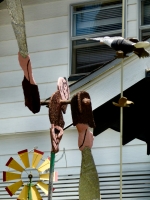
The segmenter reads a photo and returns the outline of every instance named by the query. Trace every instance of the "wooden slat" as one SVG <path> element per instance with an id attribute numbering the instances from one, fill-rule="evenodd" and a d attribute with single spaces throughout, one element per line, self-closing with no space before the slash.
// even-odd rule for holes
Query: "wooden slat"
<path id="1" fill-rule="evenodd" d="M 149 171 L 139 171 L 135 172 L 129 172 L 123 173 L 123 200 L 127 198 L 131 200 L 139 199 L 141 198 L 145 200 L 146 199 L 150 196 L 150 184 L 149 180 L 150 174 L 149 176 Z M 58 182 L 54 183 L 55 192 L 53 194 L 53 199 L 78 199 L 78 192 L 79 176 L 77 173 L 76 175 L 68 176 L 60 176 Z M 113 199 L 113 198 L 118 199 L 120 194 L 119 193 L 120 188 L 119 185 L 119 173 L 108 173 L 106 174 L 99 174 L 100 180 L 100 187 L 101 195 L 102 199 L 108 199 L 106 200 Z M 2 197 L 8 196 L 4 194 L 4 190 L 0 190 L 0 193 Z M 0 186 L 8 184 L 6 183 L 0 183 Z"/>
<path id="2" fill-rule="evenodd" d="M 0 99 L 0 103 L 8 103 L 17 102 L 15 103 L 20 102 L 24 102 L 24 97 L 23 92 L 21 84 L 20 87 L 16 87 L 0 89 L 1 98 Z M 45 84 L 40 84 L 38 85 L 40 96 L 41 101 L 42 99 L 47 99 L 48 95 L 47 97 L 48 93 L 50 96 L 56 91 L 56 81 L 55 83 Z"/>
<path id="3" fill-rule="evenodd" d="M 2 104 L 0 104 L 0 119 L 16 118 L 20 117 L 24 117 L 33 116 L 33 114 L 26 106 L 25 108 L 24 102 L 20 102 L 16 103 Z M 48 109 L 49 108 L 47 108 L 43 106 L 42 108 L 41 106 L 40 113 L 36 115 L 45 115 L 49 116 L 47 115 Z M 6 110 L 9 110 L 9 112 L 6 112 Z"/>
<path id="4" fill-rule="evenodd" d="M 48 35 L 39 36 L 28 38 L 27 42 L 28 44 L 28 48 L 30 53 L 43 51 L 47 51 L 51 50 L 60 49 L 68 47 L 68 32 L 62 32 L 64 33 L 59 33 Z M 15 55 L 18 53 L 18 49 L 17 42 L 16 40 L 11 40 L 9 41 L 1 41 L 0 44 L 1 48 L 0 49 L 0 57 L 2 56 L 6 56 Z"/>
<path id="5" fill-rule="evenodd" d="M 46 3 L 58 1 L 62 1 L 60 0 L 22 0 L 23 7 L 24 6 L 33 5 L 37 4 Z M 0 10 L 5 9 L 6 9 L 6 5 L 5 1 L 1 3 L 0 6 Z"/>
<path id="6" fill-rule="evenodd" d="M 34 69 L 33 70 L 34 77 L 36 81 L 36 84 L 43 84 L 47 83 L 49 84 L 57 81 L 60 76 L 65 77 L 67 76 L 67 65 L 60 65 L 58 66 L 50 67 Z M 0 88 L 5 88 L 20 86 L 22 85 L 22 82 L 24 75 L 22 70 L 20 70 L 18 71 L 8 72 L 4 73 L 0 73 Z"/>
<path id="7" fill-rule="evenodd" d="M 26 22 L 26 32 L 27 38 L 32 37 L 44 35 L 48 35 L 50 34 L 69 31 L 68 28 L 68 16 L 62 16 L 60 17 L 52 18 L 35 21 L 32 21 Z M 0 26 L 0 41 L 3 41 L 12 40 L 16 39 L 14 34 L 13 29 L 11 25 L 2 25 L 4 26 Z"/>
<path id="8" fill-rule="evenodd" d="M 56 17 L 65 16 L 69 14 L 69 7 L 70 3 L 80 3 L 80 0 L 62 0 L 60 1 L 52 1 L 52 2 L 35 4 L 35 3 L 30 6 L 24 6 L 25 19 L 27 23 L 27 21 L 34 21 L 44 19 L 52 18 Z M 10 19 L 8 13 L 9 12 L 5 9 L 0 11 L 0 25 L 8 24 L 10 23 Z M 84 2 L 86 2 L 86 0 L 81 1 Z M 4 17 L 1 17 L 2 16 Z"/>
<path id="9" fill-rule="evenodd" d="M 33 69 L 43 67 L 55 66 L 68 64 L 68 49 L 64 48 L 66 49 L 61 49 L 49 51 L 41 52 L 31 53 L 30 55 L 32 66 Z M 16 70 L 20 70 L 20 66 L 19 65 L 17 53 L 13 56 L 0 57 L 0 64 L 1 62 L 0 72 L 12 72 Z M 58 60 L 58 56 L 59 54 L 59 58 Z"/>

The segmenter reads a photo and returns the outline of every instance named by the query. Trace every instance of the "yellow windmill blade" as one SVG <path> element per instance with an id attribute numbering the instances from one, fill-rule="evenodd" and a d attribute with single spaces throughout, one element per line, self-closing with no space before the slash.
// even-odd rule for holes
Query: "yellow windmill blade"
<path id="1" fill-rule="evenodd" d="M 35 200 L 42 200 L 42 198 L 39 192 L 35 186 L 32 186 L 31 189 L 32 199 Z"/>
<path id="2" fill-rule="evenodd" d="M 22 190 L 20 194 L 17 199 L 18 200 L 26 200 L 28 197 L 28 187 L 29 186 L 25 185 Z"/>
<path id="3" fill-rule="evenodd" d="M 47 195 L 48 195 L 48 185 L 44 183 L 39 181 L 40 182 L 37 182 L 38 187 Z"/>
<path id="4" fill-rule="evenodd" d="M 43 180 L 49 180 L 49 173 L 45 173 L 47 174 L 40 174 L 40 179 Z M 54 173 L 53 180 L 54 182 L 58 181 L 58 172 L 54 172 L 53 175 Z"/>
<path id="5" fill-rule="evenodd" d="M 49 173 L 45 173 L 47 174 L 40 174 L 40 179 L 43 180 L 49 180 Z"/>
<path id="6" fill-rule="evenodd" d="M 17 182 L 13 184 L 12 184 L 9 186 L 5 188 L 9 195 L 12 196 L 15 194 L 15 193 L 23 184 L 22 180 L 21 180 Z"/>
<path id="7" fill-rule="evenodd" d="M 34 151 L 32 161 L 32 168 L 36 168 L 36 167 L 41 159 L 44 153 L 44 152 L 34 149 Z"/>
<path id="8" fill-rule="evenodd" d="M 26 148 L 25 150 L 19 151 L 18 154 L 20 157 L 20 158 L 22 161 L 25 167 L 28 168 L 30 167 L 29 159 L 28 155 L 28 151 Z"/>
<path id="9" fill-rule="evenodd" d="M 24 170 L 24 168 L 16 161 L 11 157 L 10 158 L 6 164 L 6 166 L 7 166 L 18 171 L 23 172 Z"/>
<path id="10" fill-rule="evenodd" d="M 40 172 L 42 172 L 50 168 L 50 158 L 48 158 L 42 163 L 44 164 L 41 164 L 37 170 Z"/>
<path id="11" fill-rule="evenodd" d="M 10 172 L 7 172 L 3 171 L 3 181 L 8 181 L 12 180 L 21 179 L 21 174 L 14 173 Z"/>

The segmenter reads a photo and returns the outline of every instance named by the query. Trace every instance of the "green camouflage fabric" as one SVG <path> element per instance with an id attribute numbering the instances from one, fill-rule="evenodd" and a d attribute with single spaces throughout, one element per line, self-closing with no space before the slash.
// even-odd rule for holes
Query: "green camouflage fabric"
<path id="1" fill-rule="evenodd" d="M 99 184 L 99 180 L 96 168 L 91 151 L 92 150 L 88 147 L 85 147 L 82 152 L 82 157 L 81 170 L 80 174 L 79 191 L 79 200 L 100 200 L 100 193 Z"/>

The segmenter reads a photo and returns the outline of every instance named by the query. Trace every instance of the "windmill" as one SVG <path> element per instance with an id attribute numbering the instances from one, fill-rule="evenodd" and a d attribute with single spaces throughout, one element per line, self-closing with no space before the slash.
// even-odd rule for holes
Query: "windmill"
<path id="1" fill-rule="evenodd" d="M 14 170 L 16 170 L 16 172 L 12 172 L 6 171 L 3 172 L 3 181 L 16 181 L 16 182 L 10 185 L 5 188 L 9 195 L 12 196 L 22 187 L 22 188 L 21 192 L 17 198 L 17 200 L 42 200 L 42 198 L 37 188 L 37 185 L 47 196 L 48 194 L 48 184 L 44 183 L 44 181 L 49 180 L 49 173 L 45 173 L 46 170 L 49 169 L 50 165 L 50 160 L 49 158 L 45 159 L 41 165 L 39 167 L 40 161 L 44 159 L 42 159 L 44 152 L 34 149 L 32 157 L 32 161 L 30 165 L 29 153 L 27 149 L 21 151 L 19 151 L 18 154 L 23 165 L 22 167 L 14 158 L 10 157 L 10 158 L 6 164 L 6 166 Z M 36 171 L 37 177 L 38 175 L 38 179 L 34 185 L 32 179 L 35 178 L 31 171 Z M 28 182 L 24 181 L 23 177 L 22 176 L 24 172 L 27 173 L 28 177 L 27 176 Z M 57 181 L 58 176 L 57 172 L 54 172 L 53 179 L 53 181 Z M 30 173 L 27 172 L 30 171 Z"/>

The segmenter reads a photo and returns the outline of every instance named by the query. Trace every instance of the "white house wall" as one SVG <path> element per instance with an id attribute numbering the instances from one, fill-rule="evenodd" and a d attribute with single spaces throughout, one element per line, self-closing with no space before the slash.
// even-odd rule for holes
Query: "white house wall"
<path id="1" fill-rule="evenodd" d="M 49 132 L 50 124 L 48 116 L 48 108 L 42 107 L 40 113 L 33 115 L 24 105 L 24 98 L 21 83 L 23 79 L 23 73 L 18 63 L 17 57 L 18 49 L 16 40 L 10 23 L 10 19 L 6 7 L 5 0 L 0 6 L 0 175 L 2 178 L 2 171 L 8 168 L 4 165 L 12 155 L 17 160 L 17 152 L 24 149 L 31 150 L 34 146 L 38 146 L 38 149 L 45 152 L 45 157 L 49 156 L 50 148 L 50 143 Z M 35 79 L 39 87 L 40 95 L 41 99 L 45 99 L 55 93 L 58 76 L 69 77 L 69 19 L 69 4 L 81 2 L 81 0 L 30 0 L 23 0 L 25 14 L 28 45 Z M 95 138 L 92 152 L 97 166 L 98 173 L 119 172 L 119 133 L 109 129 L 104 132 Z M 87 90 L 91 96 L 93 109 L 101 105 L 119 93 L 120 89 L 120 64 L 114 66 L 112 62 L 112 68 L 101 75 L 97 75 L 96 79 L 82 86 L 80 90 Z M 81 154 L 77 147 L 77 134 L 74 128 L 66 130 L 60 145 L 60 152 L 56 158 L 61 157 L 64 147 L 66 150 L 66 161 L 64 156 L 55 166 L 60 175 L 79 174 L 80 170 Z M 144 170 L 146 171 L 150 169 L 150 161 L 146 153 L 147 148 L 145 143 L 139 140 L 135 140 L 123 147 L 123 171 L 133 171 Z M 149 63 L 149 59 L 139 60 L 136 56 L 132 56 L 124 62 L 124 90 L 145 77 L 145 69 L 150 68 Z M 136 11 L 129 13 L 130 10 L 137 7 L 136 0 L 129 0 L 127 6 L 128 17 L 127 24 L 127 35 L 137 37 L 134 28 L 130 29 L 131 26 L 137 28 Z M 72 122 L 69 107 L 65 119 L 67 125 Z M 74 90 L 71 95 L 78 91 Z"/>
<path id="2" fill-rule="evenodd" d="M 56 89 L 56 84 L 58 76 L 69 77 L 69 57 L 68 59 L 69 51 L 69 8 L 70 4 L 81 2 L 78 0 L 65 0 L 63 1 L 44 1 L 44 3 L 39 1 L 35 3 L 33 0 L 30 6 L 30 1 L 25 3 L 24 8 L 26 23 L 28 46 L 31 58 L 33 69 L 33 73 L 36 81 L 39 87 L 40 95 L 41 99 L 45 99 L 50 96 Z M 30 119 L 33 125 L 31 129 L 27 128 L 27 126 L 22 126 L 21 132 L 32 131 L 37 130 L 39 126 L 39 130 L 42 130 L 43 126 L 35 125 L 34 115 L 23 106 L 24 100 L 21 84 L 23 77 L 23 73 L 18 63 L 17 58 L 18 47 L 10 22 L 10 18 L 4 2 L 3 1 L 0 13 L 0 30 L 2 34 L 0 34 L 0 61 L 1 65 L 0 70 L 0 95 L 1 93 L 0 102 L 0 117 L 3 121 L 3 127 L 7 127 L 0 130 L 0 134 L 16 132 L 20 132 L 20 128 L 17 130 L 17 124 L 22 124 L 22 121 L 27 124 Z M 115 96 L 119 90 L 119 70 L 111 74 L 106 73 L 104 79 L 100 81 L 99 78 L 94 81 L 92 87 L 88 85 L 85 87 L 92 96 L 93 91 L 95 94 L 101 91 L 100 98 L 96 99 L 97 103 L 93 103 L 93 110 L 98 105 L 100 105 L 112 97 L 112 92 Z M 127 73 L 125 84 L 125 89 L 135 83 L 131 73 L 129 73 L 126 69 Z M 36 115 L 42 122 L 43 116 L 46 118 L 47 114 L 47 109 L 41 109 L 42 111 Z M 128 12 L 128 22 L 135 20 L 135 13 L 137 9 L 133 9 L 135 11 L 129 14 Z M 128 9 L 132 8 L 132 6 L 137 6 L 137 1 L 128 1 L 127 4 Z M 8 122 L 10 123 L 12 117 L 13 119 L 14 125 L 11 130 L 7 126 Z M 44 129 L 46 131 L 49 127 L 49 121 Z M 5 112 L 4 108 L 7 107 L 10 112 Z M 138 76 L 141 76 L 140 71 L 137 71 Z M 97 85 L 98 90 L 92 88 Z M 130 64 L 126 68 L 130 69 Z M 138 82 L 138 77 L 134 76 Z M 111 85 L 115 85 L 112 89 Z M 103 88 L 105 88 L 105 93 L 103 89 Z M 143 75 L 144 71 L 142 71 Z"/>
<path id="3" fill-rule="evenodd" d="M 120 160 L 120 134 L 110 129 L 108 129 L 95 138 L 93 147 L 92 152 L 100 179 L 100 187 L 103 199 L 103 194 L 107 193 L 109 199 L 112 194 L 111 187 L 116 187 L 118 193 L 119 187 L 119 182 Z M 68 197 L 61 197 L 66 194 L 68 196 L 68 186 L 71 192 L 74 191 L 77 193 L 71 193 L 74 195 L 78 195 L 78 180 L 80 171 L 81 161 L 81 152 L 79 151 L 77 146 L 78 142 L 78 135 L 76 129 L 72 128 L 70 130 L 66 130 L 60 144 L 60 152 L 56 156 L 56 161 L 59 160 L 59 161 L 55 163 L 55 169 L 58 173 L 59 182 L 53 187 L 56 187 L 56 191 L 53 196 L 57 196 L 61 189 L 62 190 L 61 194 L 56 199 L 61 199 L 65 200 Z M 17 134 L 9 136 L 4 136 L 0 138 L 0 145 L 1 149 L 0 158 L 0 168 L 1 170 L 0 175 L 2 178 L 2 171 L 8 171 L 8 167 L 4 166 L 10 157 L 13 157 L 19 164 L 23 165 L 17 154 L 18 151 L 25 149 L 31 150 L 37 146 L 39 150 L 44 151 L 43 159 L 51 155 L 49 151 L 50 147 L 49 132 L 41 133 L 43 132 L 37 132 L 35 133 Z M 135 187 L 135 183 L 142 184 L 139 186 L 145 188 L 141 185 L 144 183 L 145 187 L 148 187 L 148 178 L 145 174 L 145 180 L 142 180 L 141 174 L 149 171 L 150 167 L 150 163 L 149 158 L 146 154 L 146 147 L 145 143 L 139 140 L 134 140 L 127 145 L 123 146 L 123 175 L 131 174 L 131 178 L 130 176 L 129 179 L 128 185 L 133 184 L 130 188 Z M 0 179 L 0 199 L 6 198 L 11 199 L 6 193 L 4 188 L 10 184 L 8 181 L 4 183 Z M 138 175 L 139 173 L 139 180 L 133 180 L 131 181 L 133 174 Z M 61 159 L 64 147 L 65 149 L 65 154 Z M 29 153 L 30 161 L 33 154 Z M 66 180 L 61 180 L 61 179 L 66 176 Z M 58 185 L 62 182 L 66 185 Z M 72 180 L 71 177 L 73 178 L 76 177 L 76 180 Z M 38 166 L 43 162 L 41 161 Z M 135 198 L 136 200 L 139 198 Z M 130 196 L 130 190 L 129 193 Z"/>
<path id="4" fill-rule="evenodd" d="M 139 38 L 139 30 L 138 25 L 139 27 L 140 13 L 139 4 L 139 0 L 124 0 L 125 2 L 125 17 L 126 15 L 125 21 L 125 25 L 126 29 L 125 30 L 125 34 L 126 38 L 131 37 Z"/>

